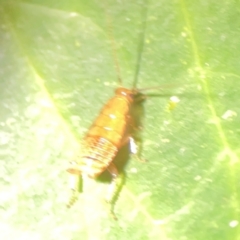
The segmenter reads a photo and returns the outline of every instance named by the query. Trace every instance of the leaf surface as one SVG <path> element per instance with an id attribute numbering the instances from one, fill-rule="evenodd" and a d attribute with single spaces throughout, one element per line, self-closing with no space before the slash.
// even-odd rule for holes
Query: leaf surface
<path id="1" fill-rule="evenodd" d="M 174 239 L 178 240 L 195 239 L 239 239 L 240 202 L 239 191 L 239 133 L 240 79 L 239 56 L 239 4 L 235 1 L 190 1 L 186 0 L 172 1 L 80 1 L 20 1 L 2 1 L 0 9 L 0 65 L 0 95 L 1 99 L 0 116 L 1 191 L 0 195 L 1 213 L 0 227 L 2 239 L 112 239 Z M 104 199 L 108 183 L 86 179 L 83 193 L 74 207 L 68 211 L 65 207 L 69 197 L 67 163 L 73 159 L 79 148 L 82 137 L 102 107 L 113 94 L 118 85 L 108 25 L 110 20 L 123 83 L 125 87 L 131 88 L 135 71 L 138 46 L 143 20 L 141 16 L 142 7 L 148 7 L 147 25 L 139 77 L 138 89 L 173 84 L 176 88 L 166 87 L 162 92 L 157 89 L 150 90 L 156 95 L 147 99 L 145 106 L 144 128 L 142 132 L 144 145 L 143 157 L 149 161 L 142 163 L 130 159 L 125 169 L 126 180 L 115 207 L 118 221 L 110 219 Z M 170 96 L 176 95 L 181 100 L 172 112 L 166 111 Z"/>

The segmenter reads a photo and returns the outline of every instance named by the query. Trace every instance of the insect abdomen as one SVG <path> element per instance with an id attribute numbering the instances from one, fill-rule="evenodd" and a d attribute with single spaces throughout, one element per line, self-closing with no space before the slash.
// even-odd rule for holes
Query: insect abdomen
<path id="1" fill-rule="evenodd" d="M 131 105 L 131 101 L 128 97 L 121 95 L 117 95 L 108 101 L 93 124 L 90 128 L 84 140 L 83 147 L 83 151 L 80 157 L 79 162 L 79 169 L 82 173 L 94 178 L 103 172 L 109 165 L 113 160 L 127 135 L 127 128 L 129 120 L 130 120 L 129 111 Z"/>
<path id="2" fill-rule="evenodd" d="M 102 137 L 97 137 L 89 136 L 84 139 L 83 150 L 83 151 L 79 157 L 79 159 L 78 163 L 79 169 L 82 174 L 85 174 L 92 178 L 96 177 L 104 171 L 115 156 L 118 150 L 113 144 L 106 139 Z"/>

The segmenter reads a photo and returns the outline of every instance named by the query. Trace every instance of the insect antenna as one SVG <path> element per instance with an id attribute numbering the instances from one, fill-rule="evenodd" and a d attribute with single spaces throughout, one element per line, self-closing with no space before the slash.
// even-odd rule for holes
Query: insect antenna
<path id="1" fill-rule="evenodd" d="M 107 25 L 107 29 L 108 37 L 110 41 L 111 45 L 111 49 L 112 55 L 114 61 L 114 65 L 116 72 L 119 85 L 122 85 L 121 73 L 118 59 L 114 35 L 113 32 L 112 19 L 110 14 L 109 11 L 105 10 L 106 19 Z M 105 9 L 109 9 L 107 7 L 108 3 L 107 1 L 104 1 L 105 5 Z"/>
<path id="2" fill-rule="evenodd" d="M 145 92 L 146 91 L 159 89 L 162 90 L 167 88 L 171 88 L 169 89 L 179 87 L 178 85 L 174 84 L 164 84 L 164 85 L 152 87 L 150 87 L 138 89 L 140 92 Z"/>
<path id="3" fill-rule="evenodd" d="M 143 18 L 141 26 L 142 24 L 141 30 L 139 35 L 139 39 L 140 39 L 138 44 L 137 55 L 136 68 L 133 82 L 133 86 L 132 88 L 133 90 L 136 89 L 137 81 L 138 83 L 138 78 L 140 70 L 140 66 L 141 62 L 142 54 L 144 46 L 145 37 L 146 27 L 147 17 L 148 5 L 148 1 L 146 0 L 143 3 L 141 18 L 142 20 Z"/>

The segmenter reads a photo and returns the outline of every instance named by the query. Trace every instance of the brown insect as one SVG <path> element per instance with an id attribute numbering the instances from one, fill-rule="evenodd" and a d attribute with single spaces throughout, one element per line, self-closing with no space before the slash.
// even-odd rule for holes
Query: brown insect
<path id="1" fill-rule="evenodd" d="M 86 175 L 91 178 L 95 178 L 97 177 L 106 170 L 108 170 L 112 178 L 112 184 L 109 194 L 106 199 L 112 205 L 122 181 L 122 177 L 119 173 L 117 168 L 114 164 L 113 161 L 120 149 L 131 141 L 133 145 L 134 138 L 137 133 L 140 126 L 140 121 L 135 118 L 135 111 L 143 102 L 146 96 L 136 90 L 131 90 L 124 88 L 117 88 L 115 92 L 115 96 L 107 102 L 94 122 L 88 131 L 83 141 L 81 154 L 76 161 L 71 163 L 71 167 L 67 171 L 79 178 L 74 184 L 73 191 L 73 195 L 68 205 L 69 208 L 75 201 L 77 197 L 76 194 L 82 191 L 82 175 Z"/>
<path id="2" fill-rule="evenodd" d="M 71 186 L 73 194 L 67 206 L 70 207 L 76 201 L 78 193 L 82 191 L 82 175 L 86 175 L 91 178 L 96 178 L 106 170 L 111 174 L 112 180 L 109 194 L 106 199 L 112 206 L 122 182 L 122 176 L 119 172 L 113 161 L 120 149 L 125 145 L 130 143 L 132 151 L 135 153 L 134 146 L 134 140 L 138 140 L 138 131 L 141 126 L 141 123 L 138 112 L 143 108 L 142 104 L 147 96 L 140 92 L 136 87 L 141 57 L 141 53 L 143 48 L 146 17 L 146 5 L 143 11 L 143 15 L 142 19 L 144 19 L 140 40 L 135 77 L 132 89 L 129 89 L 120 87 L 115 90 L 115 96 L 108 101 L 102 109 L 99 115 L 92 124 L 84 138 L 82 144 L 82 152 L 74 162 L 71 162 L 71 166 L 66 170 L 73 175 L 74 179 L 73 185 Z M 112 35 L 110 35 L 112 45 L 113 55 L 115 56 L 115 49 Z M 120 75 L 117 59 L 115 58 L 115 65 L 118 75 Z M 113 207 L 111 207 L 111 211 L 113 214 Z M 120 84 L 121 82 L 120 77 L 118 77 Z"/>

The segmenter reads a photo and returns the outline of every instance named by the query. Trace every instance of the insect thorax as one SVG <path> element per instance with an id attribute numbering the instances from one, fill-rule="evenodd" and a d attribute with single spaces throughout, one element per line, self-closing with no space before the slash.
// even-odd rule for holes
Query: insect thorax
<path id="1" fill-rule="evenodd" d="M 134 102 L 141 102 L 145 100 L 146 98 L 146 96 L 142 93 L 136 89 L 129 89 L 121 87 L 120 87 L 116 89 L 115 92 L 116 95 L 121 95 L 127 97 L 129 101 Z"/>

